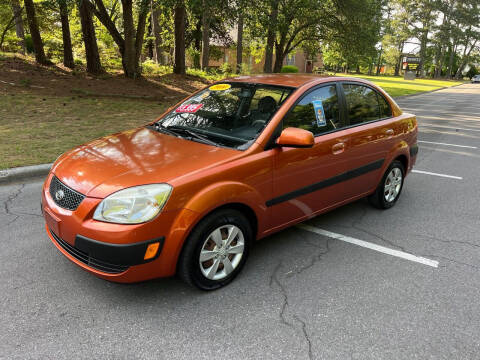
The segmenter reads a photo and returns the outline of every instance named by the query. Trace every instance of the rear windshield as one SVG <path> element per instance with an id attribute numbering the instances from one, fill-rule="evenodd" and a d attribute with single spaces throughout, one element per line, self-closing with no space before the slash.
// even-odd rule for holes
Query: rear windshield
<path id="1" fill-rule="evenodd" d="M 187 129 L 201 135 L 221 146 L 243 150 L 249 147 L 263 130 L 278 109 L 294 89 L 289 87 L 272 86 L 259 84 L 237 83 L 222 83 L 213 85 L 190 98 L 169 113 L 157 124 L 167 130 L 183 130 Z"/>

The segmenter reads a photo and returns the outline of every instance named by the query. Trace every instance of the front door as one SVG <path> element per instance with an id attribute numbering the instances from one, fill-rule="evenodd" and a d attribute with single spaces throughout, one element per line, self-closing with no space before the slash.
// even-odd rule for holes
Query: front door
<path id="1" fill-rule="evenodd" d="M 337 87 L 334 83 L 313 89 L 297 102 L 287 114 L 283 120 L 283 128 L 296 127 L 311 131 L 315 136 L 315 145 L 311 148 L 292 148 L 284 147 L 275 149 L 274 158 L 273 197 L 266 203 L 272 210 L 272 228 L 281 227 L 302 218 L 307 218 L 320 211 L 344 200 L 346 191 L 340 177 L 349 169 L 347 155 L 349 146 L 346 134 L 348 130 L 342 130 L 344 124 L 339 105 Z"/>

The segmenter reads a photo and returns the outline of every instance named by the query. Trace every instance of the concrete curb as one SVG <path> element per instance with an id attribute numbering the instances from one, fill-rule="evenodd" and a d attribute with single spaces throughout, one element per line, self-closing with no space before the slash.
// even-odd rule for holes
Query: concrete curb
<path id="1" fill-rule="evenodd" d="M 37 165 L 14 168 L 10 169 L 0 170 L 0 185 L 20 180 L 43 176 L 47 175 L 53 163 L 46 164 Z"/>

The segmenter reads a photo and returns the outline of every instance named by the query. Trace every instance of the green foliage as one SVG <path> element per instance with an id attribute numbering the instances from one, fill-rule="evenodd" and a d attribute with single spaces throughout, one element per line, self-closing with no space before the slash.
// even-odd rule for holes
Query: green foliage
<path id="1" fill-rule="evenodd" d="M 142 72 L 146 75 L 163 75 L 169 73 L 173 71 L 171 66 L 166 66 L 157 64 L 152 60 L 146 60 L 146 61 L 142 63 Z"/>
<path id="2" fill-rule="evenodd" d="M 33 53 L 34 51 L 33 45 L 33 41 L 31 37 L 31 35 L 27 34 L 25 36 L 25 46 L 28 53 Z"/>
<path id="3" fill-rule="evenodd" d="M 216 60 L 216 61 L 220 60 L 223 56 L 224 55 L 223 51 L 220 47 L 215 45 L 211 45 L 209 48 L 209 58 L 212 60 Z"/>
<path id="4" fill-rule="evenodd" d="M 470 68 L 466 74 L 466 77 L 470 79 L 474 76 L 478 74 L 479 74 L 479 70 L 473 65 L 470 65 Z"/>
<path id="5" fill-rule="evenodd" d="M 283 73 L 298 73 L 299 70 L 298 67 L 291 65 L 286 65 L 282 67 L 280 72 Z"/>
<path id="6" fill-rule="evenodd" d="M 223 63 L 219 68 L 220 72 L 224 74 L 229 74 L 233 73 L 233 68 L 231 64 L 229 63 Z"/>

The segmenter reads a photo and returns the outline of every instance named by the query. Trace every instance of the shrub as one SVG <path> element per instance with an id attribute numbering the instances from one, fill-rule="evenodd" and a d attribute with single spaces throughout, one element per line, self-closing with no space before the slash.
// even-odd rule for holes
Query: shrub
<path id="1" fill-rule="evenodd" d="M 152 60 L 149 59 L 142 63 L 142 73 L 148 75 L 163 75 L 172 71 L 172 67 L 157 64 Z"/>
<path id="2" fill-rule="evenodd" d="M 470 64 L 470 68 L 466 74 L 467 78 L 471 79 L 471 78 L 479 73 L 477 68 L 475 66 L 471 65 Z"/>
<path id="3" fill-rule="evenodd" d="M 286 65 L 282 67 L 280 72 L 283 73 L 298 73 L 298 67 L 291 65 Z"/>
<path id="4" fill-rule="evenodd" d="M 219 67 L 220 72 L 224 74 L 229 74 L 233 72 L 233 68 L 232 65 L 226 62 Z"/>

